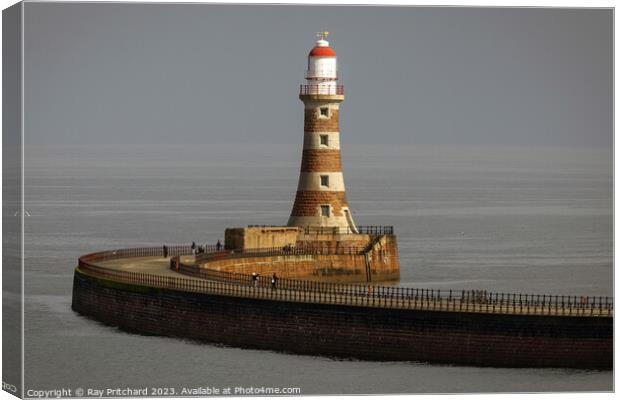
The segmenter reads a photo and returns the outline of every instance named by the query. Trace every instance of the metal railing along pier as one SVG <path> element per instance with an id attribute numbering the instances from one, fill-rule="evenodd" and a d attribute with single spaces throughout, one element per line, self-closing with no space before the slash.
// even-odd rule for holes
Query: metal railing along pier
<path id="1" fill-rule="evenodd" d="M 253 279 L 252 275 L 210 270 L 193 264 L 189 265 L 180 263 L 181 272 L 194 277 L 169 276 L 153 273 L 123 271 L 100 266 L 96 263 L 113 259 L 133 257 L 163 257 L 163 247 L 153 247 L 116 250 L 85 255 L 79 259 L 79 269 L 85 273 L 121 282 L 211 294 L 275 300 L 383 308 L 391 308 L 433 311 L 566 316 L 613 316 L 613 298 L 599 296 L 569 296 L 541 294 L 506 293 L 465 290 L 458 291 L 351 284 L 343 284 L 287 279 L 278 279 L 275 286 L 271 285 L 270 276 Z M 169 255 L 175 256 L 191 254 L 191 246 L 168 246 Z"/>

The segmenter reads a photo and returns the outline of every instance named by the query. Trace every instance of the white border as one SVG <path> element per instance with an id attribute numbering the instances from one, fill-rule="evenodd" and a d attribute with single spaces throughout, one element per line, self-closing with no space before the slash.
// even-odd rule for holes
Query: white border
<path id="1" fill-rule="evenodd" d="M 464 0 L 438 1 L 419 0 L 414 2 L 393 0 L 386 2 L 372 2 L 357 0 L 341 0 L 336 3 L 328 0 L 316 0 L 312 2 L 295 0 L 290 0 L 285 3 L 280 3 L 250 0 L 231 0 L 226 2 L 218 1 L 211 1 L 207 3 L 252 4 L 287 4 L 310 5 L 357 5 L 380 6 L 437 6 L 444 7 L 457 6 L 480 7 L 537 7 L 582 8 L 615 8 L 617 2 L 600 0 L 580 1 L 562 1 L 554 0 L 526 1 L 504 0 L 498 1 L 482 0 L 468 1 Z M 24 81 L 23 77 L 24 55 L 24 4 L 22 4 L 22 46 L 21 50 L 22 74 L 21 91 L 22 89 L 21 114 L 22 167 L 21 176 L 22 183 L 21 194 L 22 199 L 21 210 L 22 236 L 21 240 L 22 298 L 22 326 L 24 326 L 23 300 L 24 290 L 24 199 L 24 103 Z M 586 396 L 590 399 L 606 399 L 615 397 L 613 393 L 558 393 L 546 394 L 488 394 L 484 398 L 495 399 L 538 399 L 542 397 L 546 399 L 571 400 L 581 399 Z M 615 184 L 620 168 L 615 163 L 615 154 L 619 147 L 614 139 L 614 236 L 615 240 L 618 218 L 616 211 L 617 188 Z M 615 100 L 615 94 L 618 88 L 615 79 L 615 74 L 617 63 L 615 48 L 618 38 L 618 34 L 615 28 L 615 9 L 614 11 L 614 138 L 615 140 L 615 116 L 618 110 Z M 168 0 L 153 0 L 148 2 L 130 1 L 125 3 L 187 3 L 194 4 L 206 2 L 195 2 Z M 480 395 L 470 394 L 466 395 L 446 395 L 441 398 L 454 399 L 478 399 Z M 398 397 L 409 397 L 422 400 L 437 399 L 437 395 L 398 395 Z M 0 0 L 3 9 L 8 8 L 17 2 L 10 0 Z M 0 400 L 16 398 L 6 392 L 1 391 Z M 388 396 L 372 396 L 377 399 L 391 399 L 397 395 Z M 24 361 L 22 356 L 22 388 L 24 388 Z M 91 1 L 95 3 L 124 3 L 119 1 Z M 614 271 L 615 271 L 615 255 L 618 248 L 614 239 Z M 618 387 L 618 378 L 614 371 L 614 387 Z M 85 1 L 73 0 L 64 0 L 59 2 L 68 2 L 85 3 Z M 318 399 L 318 396 L 303 396 L 307 399 Z M 2 31 L 0 26 L 0 49 L 2 45 Z M 292 399 L 296 397 L 278 397 L 278 399 Z M 24 340 L 22 334 L 22 353 L 24 349 Z M 614 288 L 617 288 L 615 277 L 614 273 Z M 28 0 L 28 2 L 44 2 L 35 0 Z M 614 339 L 618 332 L 614 328 Z M 344 396 L 329 396 L 331 397 L 344 398 Z"/>

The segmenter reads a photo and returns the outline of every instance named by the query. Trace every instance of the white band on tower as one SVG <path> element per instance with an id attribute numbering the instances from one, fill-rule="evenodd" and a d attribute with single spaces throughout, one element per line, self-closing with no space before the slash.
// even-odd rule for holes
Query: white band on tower
<path id="1" fill-rule="evenodd" d="M 301 172 L 300 175 L 297 191 L 320 191 L 343 192 L 345 191 L 344 181 L 342 172 Z"/>
<path id="2" fill-rule="evenodd" d="M 304 144 L 303 146 L 304 150 L 318 150 L 322 149 L 329 150 L 340 150 L 340 136 L 339 132 L 304 132 Z"/>

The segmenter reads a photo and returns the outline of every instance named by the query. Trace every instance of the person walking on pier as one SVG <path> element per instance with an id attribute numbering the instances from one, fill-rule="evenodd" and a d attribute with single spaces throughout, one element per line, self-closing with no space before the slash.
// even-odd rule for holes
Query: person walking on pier
<path id="1" fill-rule="evenodd" d="M 216 244 L 216 250 L 219 251 L 223 248 L 222 247 L 220 240 L 218 240 Z"/>
<path id="2" fill-rule="evenodd" d="M 271 283 L 272 289 L 275 289 L 276 287 L 277 282 L 278 280 L 278 276 L 277 278 L 275 271 L 272 276 Z"/>
<path id="3" fill-rule="evenodd" d="M 163 257 L 166 258 L 168 257 L 168 247 L 165 245 L 163 245 Z"/>
<path id="4" fill-rule="evenodd" d="M 252 286 L 256 287 L 256 283 L 258 282 L 258 274 L 256 272 L 252 272 Z"/>

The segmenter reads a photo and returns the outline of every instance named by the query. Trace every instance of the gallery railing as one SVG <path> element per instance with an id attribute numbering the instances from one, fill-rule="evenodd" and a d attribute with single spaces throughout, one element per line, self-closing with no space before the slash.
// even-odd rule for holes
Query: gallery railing
<path id="1" fill-rule="evenodd" d="M 394 235 L 394 230 L 393 226 L 358 226 L 356 231 L 354 231 L 348 227 L 322 227 L 308 226 L 303 228 L 305 235 L 314 234 L 357 234 L 380 235 Z"/>
<path id="2" fill-rule="evenodd" d="M 357 230 L 355 231 L 348 227 L 331 227 L 309 226 L 301 227 L 305 234 L 358 234 L 381 235 L 394 235 L 394 226 L 357 226 Z M 247 225 L 251 228 L 277 228 L 283 226 L 275 225 Z"/>
<path id="3" fill-rule="evenodd" d="M 306 84 L 302 84 L 300 87 L 299 94 L 302 95 L 344 95 L 344 85 L 320 85 L 316 84 L 312 85 Z"/>
<path id="4" fill-rule="evenodd" d="M 393 226 L 358 226 L 357 229 L 359 234 L 380 235 L 392 235 L 394 234 L 394 230 Z"/>
<path id="5" fill-rule="evenodd" d="M 300 302 L 323 303 L 368 307 L 413 309 L 417 310 L 537 315 L 584 316 L 613 316 L 613 298 L 599 296 L 570 296 L 509 293 L 495 293 L 473 290 L 464 290 L 460 291 L 328 283 L 286 279 L 278 279 L 273 286 L 270 276 L 253 279 L 252 275 L 210 270 L 191 264 L 180 264 L 184 271 L 196 278 L 189 278 L 149 273 L 123 271 L 97 265 L 96 263 L 116 258 L 133 257 L 163 256 L 163 247 L 127 249 L 90 254 L 79 258 L 79 269 L 87 273 L 122 282 L 212 294 Z M 169 250 L 186 256 L 192 249 L 188 246 L 169 246 Z"/>

